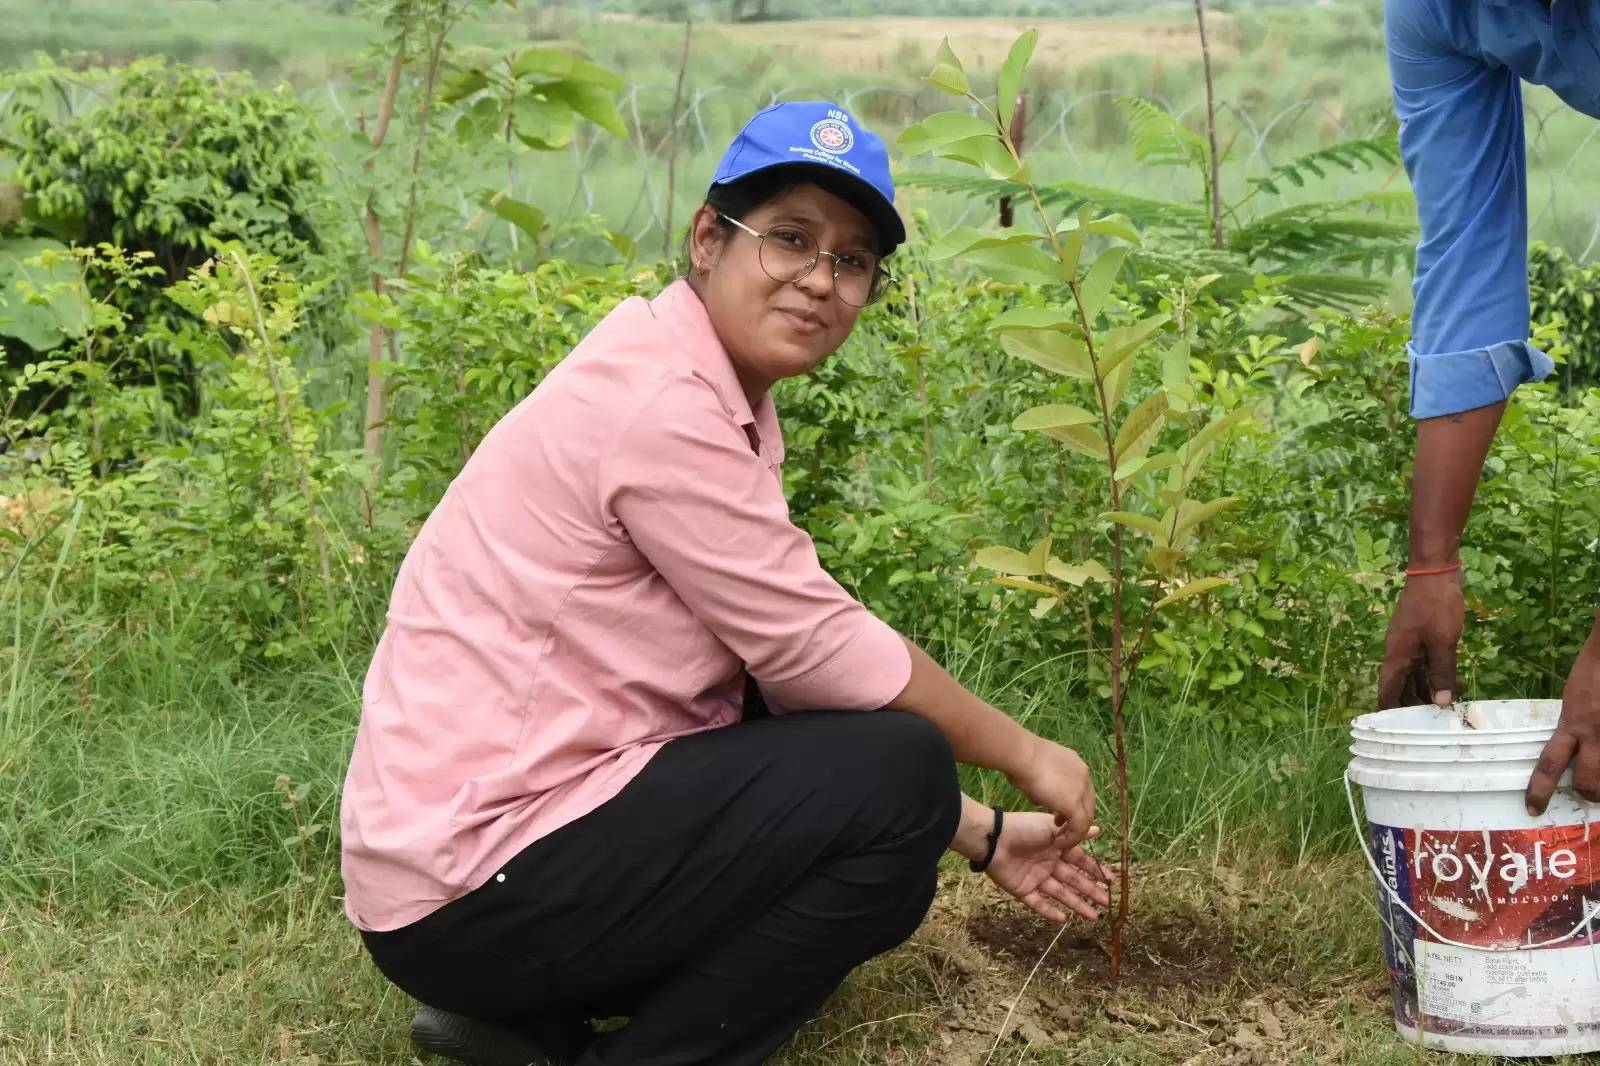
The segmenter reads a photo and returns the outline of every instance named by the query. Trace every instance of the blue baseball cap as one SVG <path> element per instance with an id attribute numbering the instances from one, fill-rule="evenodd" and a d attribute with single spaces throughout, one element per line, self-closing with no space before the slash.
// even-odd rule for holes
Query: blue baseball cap
<path id="1" fill-rule="evenodd" d="M 894 191 L 885 143 L 841 107 L 830 101 L 798 101 L 778 103 L 757 113 L 735 137 L 720 162 L 710 186 L 714 187 L 778 167 L 808 171 L 832 191 L 840 193 L 869 219 L 878 238 L 881 252 L 886 254 L 906 240 L 905 226 L 894 206 Z"/>

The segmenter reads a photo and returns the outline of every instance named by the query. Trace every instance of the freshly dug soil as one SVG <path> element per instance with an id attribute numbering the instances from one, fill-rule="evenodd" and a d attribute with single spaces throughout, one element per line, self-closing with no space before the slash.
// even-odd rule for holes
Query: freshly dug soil
<path id="1" fill-rule="evenodd" d="M 1242 964 L 1231 929 L 1196 913 L 1182 918 L 1167 916 L 1145 919 L 1135 916 L 1125 928 L 1120 987 L 1127 989 L 1208 991 L 1228 984 L 1238 976 Z M 966 928 L 973 939 L 1026 975 L 1049 947 L 1057 929 L 1027 914 L 997 915 L 981 914 L 969 919 Z M 1041 974 L 1052 973 L 1069 979 L 1074 987 L 1111 987 L 1110 928 L 1106 923 L 1093 931 L 1094 935 L 1072 932 L 1063 935 L 1040 967 Z"/>

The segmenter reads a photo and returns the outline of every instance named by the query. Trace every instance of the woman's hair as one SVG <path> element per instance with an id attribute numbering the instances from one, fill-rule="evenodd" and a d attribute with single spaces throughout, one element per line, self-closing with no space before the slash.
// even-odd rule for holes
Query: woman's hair
<path id="1" fill-rule="evenodd" d="M 828 169 L 806 164 L 794 164 L 756 172 L 740 179 L 711 187 L 705 196 L 704 205 L 717 214 L 742 221 L 747 214 L 760 206 L 780 199 L 792 190 L 803 185 L 815 185 L 860 209 L 861 194 L 853 181 L 842 179 Z M 683 237 L 682 254 L 685 275 L 692 269 L 691 248 L 694 228 L 691 222 Z M 735 226 L 719 216 L 716 223 L 726 239 L 734 234 Z M 882 236 L 875 233 L 881 250 L 883 244 Z"/>

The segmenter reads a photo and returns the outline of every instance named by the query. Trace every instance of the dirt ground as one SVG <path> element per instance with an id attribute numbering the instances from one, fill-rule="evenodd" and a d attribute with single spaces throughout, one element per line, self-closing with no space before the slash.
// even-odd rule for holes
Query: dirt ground
<path id="1" fill-rule="evenodd" d="M 741 44 L 771 48 L 817 58 L 831 68 L 849 71 L 875 71 L 918 61 L 930 64 L 940 40 L 948 36 L 964 64 L 971 70 L 994 70 L 1002 63 L 1017 34 L 1031 27 L 1041 31 L 1034 62 L 1074 66 L 1115 55 L 1199 56 L 1197 29 L 1192 21 L 1135 19 L 1038 19 L 881 17 L 877 18 L 806 20 L 716 25 L 715 32 Z M 1208 15 L 1208 33 L 1214 56 L 1236 56 L 1237 42 L 1226 14 L 1215 13 Z"/>
<path id="2" fill-rule="evenodd" d="M 1380 966 L 1346 949 L 1314 965 L 1304 965 L 1302 936 L 1326 922 L 1322 910 L 1334 898 L 1360 915 L 1349 932 L 1360 942 L 1371 938 L 1365 915 L 1354 907 L 1365 887 L 1356 876 L 1299 871 L 1270 886 L 1222 865 L 1206 870 L 1141 870 L 1141 905 L 1127 929 L 1120 979 L 1112 978 L 1106 925 L 1076 922 L 1061 930 L 1028 915 L 988 885 L 968 881 L 959 892 L 940 895 L 912 950 L 927 969 L 921 1001 L 932 1018 L 932 1039 L 905 1059 L 923 1066 L 1014 1066 L 1021 1063 L 1158 1062 L 1175 1066 L 1254 1066 L 1258 1064 L 1368 1061 L 1347 1044 L 1389 1043 L 1387 979 Z M 1348 1031 L 1351 1011 L 1363 1019 L 1360 1036 Z"/>

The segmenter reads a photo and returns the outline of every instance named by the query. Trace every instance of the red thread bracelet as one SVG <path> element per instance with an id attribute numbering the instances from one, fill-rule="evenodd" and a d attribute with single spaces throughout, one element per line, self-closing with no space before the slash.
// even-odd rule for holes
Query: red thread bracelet
<path id="1" fill-rule="evenodd" d="M 1443 568 L 1406 569 L 1404 572 L 1406 577 L 1415 576 L 1434 576 L 1452 573 L 1462 569 L 1462 563 L 1459 559 L 1454 563 Z"/>

